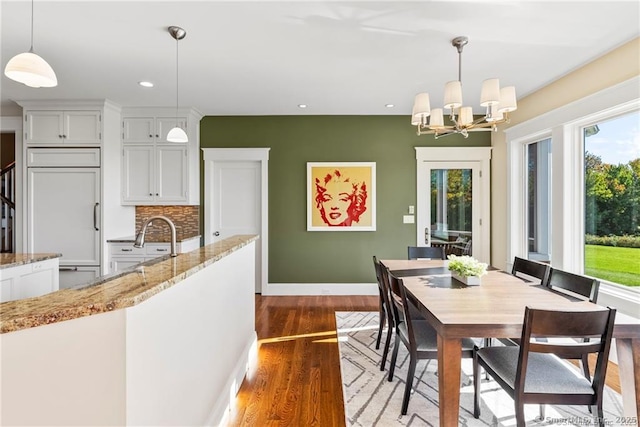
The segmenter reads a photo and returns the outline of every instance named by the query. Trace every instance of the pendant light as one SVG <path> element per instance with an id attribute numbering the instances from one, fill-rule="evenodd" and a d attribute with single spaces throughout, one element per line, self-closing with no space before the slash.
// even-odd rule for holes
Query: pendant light
<path id="1" fill-rule="evenodd" d="M 57 78 L 52 68 L 44 59 L 33 52 L 33 0 L 31 1 L 31 46 L 29 51 L 17 55 L 10 59 L 5 68 L 4 72 L 7 77 L 11 79 L 27 86 L 36 88 L 43 87 L 53 87 L 57 86 Z"/>
<path id="2" fill-rule="evenodd" d="M 188 143 L 188 138 L 186 132 L 179 126 L 178 119 L 178 96 L 179 92 L 178 55 L 178 41 L 182 39 L 186 36 L 186 31 L 180 27 L 174 26 L 170 26 L 168 30 L 170 34 L 176 41 L 176 126 L 170 130 L 167 136 L 167 141 L 179 143 Z"/>

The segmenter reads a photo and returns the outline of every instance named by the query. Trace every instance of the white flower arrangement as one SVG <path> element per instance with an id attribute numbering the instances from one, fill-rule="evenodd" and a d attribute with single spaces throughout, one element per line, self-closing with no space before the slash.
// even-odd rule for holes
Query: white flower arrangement
<path id="1" fill-rule="evenodd" d="M 488 265 L 477 260 L 469 256 L 457 256 L 452 254 L 447 257 L 449 260 L 448 265 L 448 269 L 463 277 L 472 277 L 470 276 L 480 277 L 486 274 Z"/>

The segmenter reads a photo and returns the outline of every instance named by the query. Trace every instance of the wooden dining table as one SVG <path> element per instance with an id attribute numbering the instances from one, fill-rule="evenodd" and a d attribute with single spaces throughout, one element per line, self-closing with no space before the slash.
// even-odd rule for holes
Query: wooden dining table
<path id="1" fill-rule="evenodd" d="M 573 311 L 603 309 L 601 306 L 553 291 L 534 282 L 530 282 L 500 270 L 490 268 L 479 286 L 468 286 L 452 279 L 446 265 L 447 261 L 437 260 L 380 260 L 394 276 L 402 278 L 408 297 L 437 332 L 439 413 L 440 426 L 458 426 L 460 397 L 461 361 L 461 338 L 521 338 L 525 307 Z M 640 319 L 617 312 L 613 334 L 616 344 L 625 420 L 640 420 Z M 615 426 L 617 420 L 610 420 Z"/>

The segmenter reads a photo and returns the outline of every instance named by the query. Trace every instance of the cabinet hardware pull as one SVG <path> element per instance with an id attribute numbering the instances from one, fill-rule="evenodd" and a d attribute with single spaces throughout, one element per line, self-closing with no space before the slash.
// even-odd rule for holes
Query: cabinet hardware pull
<path id="1" fill-rule="evenodd" d="M 97 231 L 99 231 L 99 229 L 97 225 L 97 212 L 99 204 L 99 202 L 96 202 L 94 206 L 94 214 L 93 218 L 94 222 L 94 229 Z"/>
<path id="2" fill-rule="evenodd" d="M 59 267 L 59 271 L 78 271 L 78 267 Z"/>
<path id="3" fill-rule="evenodd" d="M 156 196 L 159 196 L 159 193 L 156 193 Z"/>
<path id="4" fill-rule="evenodd" d="M 167 251 L 167 249 L 157 248 L 156 251 L 165 252 Z"/>
<path id="5" fill-rule="evenodd" d="M 159 136 L 160 135 L 156 134 L 156 138 L 159 138 Z"/>
<path id="6" fill-rule="evenodd" d="M 59 138 L 63 138 L 63 135 L 59 135 Z"/>
<path id="7" fill-rule="evenodd" d="M 134 250 L 132 249 L 128 249 L 122 248 L 121 251 L 128 252 L 130 252 Z"/>
<path id="8" fill-rule="evenodd" d="M 152 138 L 154 136 L 150 134 L 149 137 L 150 138 Z"/>
<path id="9" fill-rule="evenodd" d="M 153 196 L 153 194 L 151 193 L 149 193 L 149 196 Z"/>

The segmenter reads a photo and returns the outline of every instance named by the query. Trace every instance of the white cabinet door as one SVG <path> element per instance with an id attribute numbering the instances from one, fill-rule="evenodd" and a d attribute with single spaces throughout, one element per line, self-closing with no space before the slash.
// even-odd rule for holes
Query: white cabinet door
<path id="1" fill-rule="evenodd" d="M 127 145 L 123 147 L 123 163 L 122 168 L 123 175 L 122 202 L 149 202 L 154 200 L 156 191 L 155 186 L 154 145 Z"/>
<path id="2" fill-rule="evenodd" d="M 26 114 L 26 128 L 25 143 L 35 143 L 50 144 L 63 142 L 64 127 L 63 112 L 59 111 L 31 111 Z"/>
<path id="3" fill-rule="evenodd" d="M 141 257 L 137 258 L 133 257 L 131 258 L 113 258 L 111 262 L 111 268 L 110 272 L 112 273 L 116 272 L 120 272 L 135 266 L 140 263 L 144 262 L 146 259 L 145 257 Z"/>
<path id="4" fill-rule="evenodd" d="M 28 144 L 39 144 L 58 145 L 62 144 L 91 145 L 99 145 L 101 142 L 101 111 L 53 111 L 28 111 L 26 114 L 26 129 L 25 142 Z"/>
<path id="5" fill-rule="evenodd" d="M 27 228 L 27 251 L 39 253 L 61 253 L 60 265 L 100 265 L 100 252 L 101 234 L 99 229 L 100 176 L 100 168 L 28 168 Z"/>
<path id="6" fill-rule="evenodd" d="M 168 142 L 167 139 L 168 132 L 177 125 L 179 127 L 186 131 L 187 131 L 187 119 L 183 117 L 174 117 L 170 118 L 156 118 L 156 142 Z"/>
<path id="7" fill-rule="evenodd" d="M 89 283 L 100 277 L 100 267 L 91 267 L 75 266 L 73 267 L 63 266 L 59 268 L 59 285 L 60 289 L 66 289 L 75 286 Z"/>
<path id="8" fill-rule="evenodd" d="M 135 118 L 127 118 L 123 119 L 123 133 L 122 137 L 123 143 L 134 143 L 153 142 L 156 135 L 154 119 L 149 117 L 137 117 Z"/>
<path id="9" fill-rule="evenodd" d="M 99 111 L 73 111 L 64 113 L 64 133 L 63 138 L 65 144 L 100 144 L 101 140 L 101 116 Z"/>
<path id="10" fill-rule="evenodd" d="M 187 149 L 185 146 L 171 145 L 158 145 L 156 148 L 156 163 L 157 167 L 156 180 L 156 201 L 169 202 L 185 202 L 187 199 Z"/>

